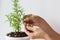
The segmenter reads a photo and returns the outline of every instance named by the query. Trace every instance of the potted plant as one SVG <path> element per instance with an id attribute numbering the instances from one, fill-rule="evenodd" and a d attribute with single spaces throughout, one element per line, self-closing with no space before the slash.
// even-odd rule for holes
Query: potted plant
<path id="1" fill-rule="evenodd" d="M 12 27 L 14 31 L 9 33 L 7 33 L 6 38 L 6 40 L 29 40 L 31 39 L 27 36 L 28 35 L 24 33 L 26 32 L 22 32 L 21 29 L 22 18 L 23 18 L 25 14 L 24 15 L 24 11 L 23 8 L 19 7 L 18 4 L 19 0 L 13 0 L 13 12 L 10 13 L 6 15 L 11 27 Z"/>

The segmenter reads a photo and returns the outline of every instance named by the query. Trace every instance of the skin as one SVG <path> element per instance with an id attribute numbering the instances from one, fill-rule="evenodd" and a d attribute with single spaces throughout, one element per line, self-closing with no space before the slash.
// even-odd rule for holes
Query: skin
<path id="1" fill-rule="evenodd" d="M 24 19 L 23 18 L 23 22 L 25 26 L 25 33 L 30 37 L 34 39 L 37 38 L 44 38 L 46 40 L 60 40 L 60 34 L 59 34 L 52 29 L 51 27 L 44 19 L 40 17 L 35 15 L 30 14 L 25 16 L 27 17 Z M 38 26 L 38 28 L 34 28 L 33 26 Z M 29 21 L 30 20 L 34 23 L 29 23 Z M 30 32 L 31 30 L 33 32 Z M 29 29 L 30 31 L 28 31 Z"/>

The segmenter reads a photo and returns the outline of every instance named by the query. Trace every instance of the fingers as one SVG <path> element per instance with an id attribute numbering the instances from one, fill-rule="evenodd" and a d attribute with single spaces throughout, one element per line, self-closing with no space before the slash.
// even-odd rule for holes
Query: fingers
<path id="1" fill-rule="evenodd" d="M 29 18 L 27 18 L 23 20 L 24 22 L 29 20 Z"/>
<path id="2" fill-rule="evenodd" d="M 27 35 L 31 35 L 31 34 L 25 27 L 24 30 Z"/>
<path id="3" fill-rule="evenodd" d="M 31 20 L 32 16 L 31 18 L 25 18 L 23 21 L 23 23 L 32 24 L 34 23 L 32 19 Z"/>
<path id="4" fill-rule="evenodd" d="M 34 32 L 36 29 L 31 26 L 30 26 L 25 27 L 29 30 Z"/>
<path id="5" fill-rule="evenodd" d="M 30 37 L 33 37 L 34 33 L 36 29 L 35 29 L 31 27 L 25 27 L 25 30 L 24 30 L 26 34 Z M 27 29 L 28 29 L 28 30 L 27 31 Z"/>
<path id="6" fill-rule="evenodd" d="M 32 24 L 33 24 L 33 15 L 32 14 L 28 14 L 27 16 L 26 14 L 24 19 L 23 17 L 23 23 Z"/>

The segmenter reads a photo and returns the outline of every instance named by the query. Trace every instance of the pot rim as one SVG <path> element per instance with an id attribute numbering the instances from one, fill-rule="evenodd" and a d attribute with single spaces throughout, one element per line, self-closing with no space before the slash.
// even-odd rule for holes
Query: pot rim
<path id="1" fill-rule="evenodd" d="M 16 38 L 26 38 L 30 36 L 22 37 L 15 37 L 5 36 L 5 37 Z"/>
<path id="2" fill-rule="evenodd" d="M 12 37 L 5 35 L 5 37 L 14 38 L 28 38 L 30 36 L 22 37 Z M 19 32 L 23 32 L 25 31 L 21 31 Z M 9 33 L 9 32 L 8 31 L 8 33 Z"/>

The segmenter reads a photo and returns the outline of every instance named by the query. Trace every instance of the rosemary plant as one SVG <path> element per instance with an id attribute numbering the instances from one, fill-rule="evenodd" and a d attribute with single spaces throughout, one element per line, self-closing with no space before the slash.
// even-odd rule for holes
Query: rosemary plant
<path id="1" fill-rule="evenodd" d="M 13 11 L 10 13 L 6 15 L 10 24 L 11 27 L 13 27 L 14 32 L 20 32 L 21 28 L 22 18 L 23 18 L 25 14 L 24 15 L 24 10 L 21 6 L 20 8 L 18 4 L 19 0 L 14 0 L 12 1 L 13 3 Z"/>

